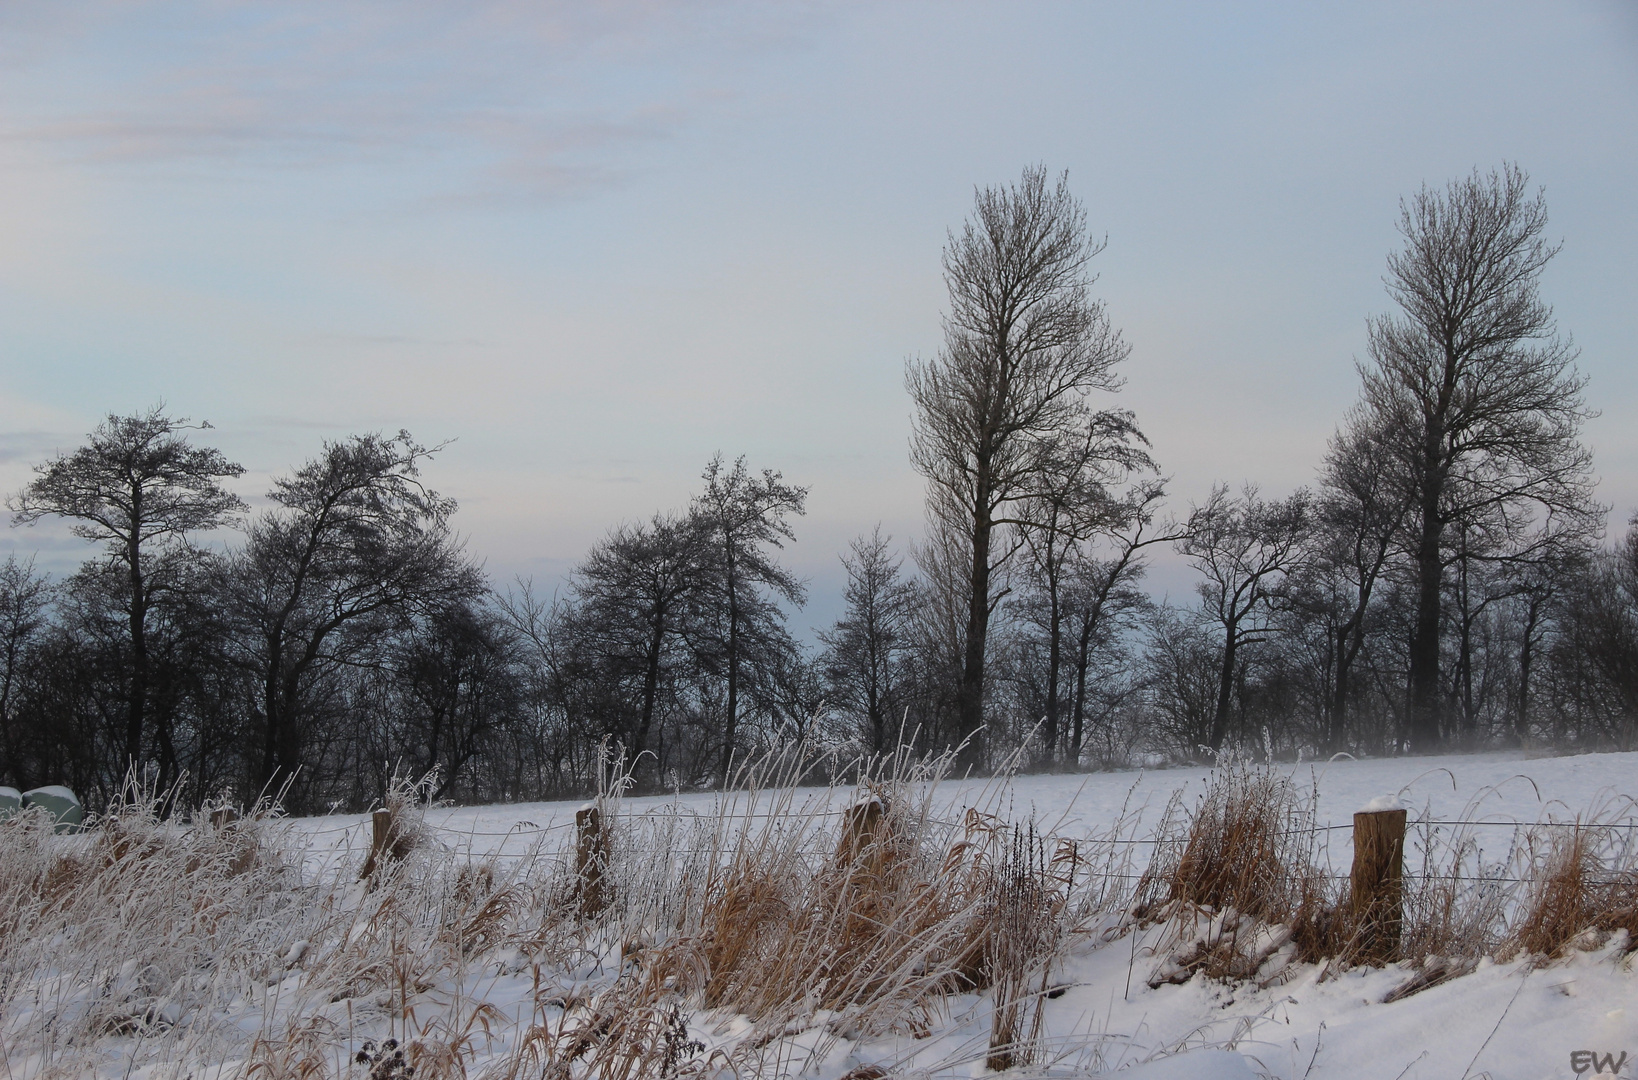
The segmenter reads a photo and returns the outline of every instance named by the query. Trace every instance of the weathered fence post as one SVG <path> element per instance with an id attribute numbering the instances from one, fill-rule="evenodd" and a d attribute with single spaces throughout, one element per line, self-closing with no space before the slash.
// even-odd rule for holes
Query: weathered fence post
<path id="1" fill-rule="evenodd" d="M 836 855 L 837 864 L 845 869 L 856 869 L 860 861 L 868 854 L 872 856 L 870 870 L 880 870 L 884 860 L 883 841 L 885 837 L 884 822 L 887 808 L 882 797 L 873 795 L 856 803 L 843 812 L 842 830 Z"/>
<path id="2" fill-rule="evenodd" d="M 1407 812 L 1403 809 L 1361 811 L 1355 814 L 1353 831 L 1354 853 L 1351 875 L 1351 908 L 1361 960 L 1371 963 L 1384 963 L 1393 959 L 1399 948 L 1403 916 L 1402 868 Z"/>
<path id="3" fill-rule="evenodd" d="M 585 916 L 595 916 L 608 906 L 608 890 L 604 879 L 608 861 L 609 845 L 598 806 L 592 805 L 577 810 L 575 817 L 577 840 L 575 869 L 580 913 Z"/>
<path id="4" fill-rule="evenodd" d="M 393 815 L 389 809 L 382 808 L 374 811 L 372 815 L 372 842 L 371 849 L 359 876 L 361 880 L 372 877 L 378 869 L 384 866 L 392 854 L 394 840 Z"/>

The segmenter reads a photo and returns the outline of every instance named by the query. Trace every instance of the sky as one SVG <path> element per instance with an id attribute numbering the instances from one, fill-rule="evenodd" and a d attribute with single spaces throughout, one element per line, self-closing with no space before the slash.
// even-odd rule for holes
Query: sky
<path id="1" fill-rule="evenodd" d="M 880 523 L 900 547 L 921 534 L 922 485 L 906 458 L 911 422 L 903 366 L 940 348 L 941 247 L 971 209 L 975 186 L 1012 183 L 1029 164 L 1063 171 L 1106 245 L 1093 289 L 1131 346 L 1123 390 L 1103 403 L 1135 410 L 1181 515 L 1220 481 L 1281 495 L 1312 481 L 1327 440 L 1356 395 L 1367 317 L 1390 310 L 1381 282 L 1403 196 L 1512 161 L 1544 189 L 1560 252 L 1541 285 L 1581 352 L 1600 493 L 1617 532 L 1638 507 L 1638 5 L 1626 0 L 1461 4 L 738 3 L 90 2 L 11 0 L 0 6 L 0 489 L 20 490 L 34 464 L 76 447 L 101 417 L 165 403 L 247 470 L 236 488 L 254 503 L 270 481 L 349 433 L 407 429 L 422 443 L 449 442 L 425 475 L 462 506 L 454 523 L 497 583 L 530 577 L 549 592 L 609 527 L 686 504 L 713 453 L 778 470 L 811 493 L 784 562 L 811 582 L 798 633 L 837 617 L 846 543 Z M 0 546 L 64 573 L 90 553 L 59 524 L 0 532 Z M 1151 577 L 1157 592 L 1187 593 L 1187 568 L 1162 555 Z"/>

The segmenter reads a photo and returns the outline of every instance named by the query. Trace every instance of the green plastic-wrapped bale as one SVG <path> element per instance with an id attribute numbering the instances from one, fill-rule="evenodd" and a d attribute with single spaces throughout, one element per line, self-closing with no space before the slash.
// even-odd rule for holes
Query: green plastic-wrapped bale
<path id="1" fill-rule="evenodd" d="M 66 787 L 53 785 L 30 790 L 21 795 L 23 807 L 40 807 L 53 816 L 58 832 L 67 832 L 78 828 L 83 822 L 83 807 L 73 792 Z"/>
<path id="2" fill-rule="evenodd" d="M 9 787 L 0 787 L 0 820 L 5 820 L 14 816 L 22 809 L 22 796 L 17 789 Z"/>

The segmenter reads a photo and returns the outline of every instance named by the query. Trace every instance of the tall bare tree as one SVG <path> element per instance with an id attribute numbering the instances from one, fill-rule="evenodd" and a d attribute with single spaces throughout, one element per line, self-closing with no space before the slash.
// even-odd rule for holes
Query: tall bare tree
<path id="1" fill-rule="evenodd" d="M 983 766 L 987 756 L 983 743 L 985 658 L 990 621 L 1002 594 L 993 585 L 998 571 L 1018 548 L 1019 507 L 1040 492 L 1052 455 L 1093 419 L 1089 394 L 1119 388 L 1113 369 L 1129 352 L 1100 303 L 1089 296 L 1088 262 L 1105 246 L 1087 233 L 1084 207 L 1069 192 L 1066 173 L 1051 184 L 1044 168 L 1031 167 L 1017 185 L 979 189 L 973 215 L 947 242 L 942 262 L 949 306 L 944 318 L 944 346 L 933 360 L 909 362 L 905 381 L 916 410 L 911 463 L 927 480 L 930 524 L 961 534 L 967 547 L 965 641 L 957 710 L 966 764 Z"/>
<path id="2" fill-rule="evenodd" d="M 779 471 L 764 469 L 760 477 L 751 474 L 742 455 L 728 468 L 719 453 L 708 464 L 702 476 L 706 489 L 695 499 L 691 513 L 708 534 L 723 630 L 721 648 L 726 680 L 726 713 L 723 724 L 719 775 L 727 778 L 736 746 L 743 665 L 748 652 L 767 642 L 749 638 L 746 632 L 765 622 L 772 606 L 767 593 L 799 606 L 806 598 L 803 584 L 776 562 L 768 550 L 795 538 L 788 517 L 803 514 L 807 488 L 785 484 Z"/>
<path id="3" fill-rule="evenodd" d="M 1240 651 L 1279 632 L 1272 616 L 1286 599 L 1286 584 L 1305 558 L 1304 542 L 1310 529 L 1310 496 L 1302 489 L 1285 501 L 1268 502 L 1258 498 L 1256 489 L 1248 485 L 1237 499 L 1223 485 L 1215 489 L 1207 502 L 1192 513 L 1178 549 L 1192 560 L 1205 578 L 1197 587 L 1207 619 L 1223 632 L 1216 703 L 1209 735 L 1210 748 L 1219 749 L 1225 737 Z"/>
<path id="4" fill-rule="evenodd" d="M 1575 348 L 1557 335 L 1552 309 L 1538 297 L 1539 276 L 1559 249 L 1544 238 L 1548 213 L 1542 194 L 1530 195 L 1528 176 L 1515 165 L 1453 181 L 1443 191 L 1425 187 L 1402 205 L 1399 228 L 1406 245 L 1388 259 L 1387 289 L 1401 311 L 1371 321 L 1367 362 L 1360 366 L 1365 406 L 1379 415 L 1414 485 L 1413 526 L 1409 544 L 1416 571 L 1416 610 L 1409 657 L 1410 744 L 1424 749 L 1441 743 L 1444 727 L 1440 689 L 1441 602 L 1450 555 L 1446 528 L 1456 521 L 1481 518 L 1494 509 L 1517 514 L 1530 504 L 1561 516 L 1594 517 L 1590 452 L 1580 442 L 1581 425 L 1591 414 L 1581 399 L 1586 379 L 1574 369 Z"/>
<path id="5" fill-rule="evenodd" d="M 90 434 L 88 445 L 35 467 L 36 478 L 7 502 L 16 523 L 31 523 L 49 515 L 69 518 L 74 535 L 105 545 L 109 560 L 120 567 L 127 587 L 125 611 L 130 650 L 124 737 L 126 765 L 141 765 L 144 760 L 144 732 L 149 693 L 149 614 L 157 596 L 171 586 L 166 569 L 184 556 L 188 534 L 220 527 L 247 509 L 242 499 L 220 486 L 220 480 L 237 477 L 245 471 L 213 448 L 193 446 L 182 432 L 191 430 L 188 420 L 168 417 L 161 403 L 143 414 L 124 417 L 111 415 Z"/>

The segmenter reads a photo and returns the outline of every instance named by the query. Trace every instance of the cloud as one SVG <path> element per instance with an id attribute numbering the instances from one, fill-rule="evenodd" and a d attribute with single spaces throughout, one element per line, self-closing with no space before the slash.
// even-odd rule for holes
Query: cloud
<path id="1" fill-rule="evenodd" d="M 785 46 L 754 7 L 739 10 L 729 35 L 707 7 L 656 5 L 339 3 L 254 6 L 173 3 L 99 6 L 106 18 L 49 18 L 29 3 L 0 14 L 0 38 L 15 32 L 26 44 L 0 50 L 0 61 L 15 60 L 0 76 L 0 144 L 49 152 L 73 164 L 120 168 L 180 164 L 251 177 L 264 171 L 402 162 L 455 202 L 554 197 L 619 184 L 629 173 L 630 151 L 685 130 L 700 109 L 720 103 L 738 59 Z"/>
<path id="2" fill-rule="evenodd" d="M 460 338 L 442 339 L 400 334 L 374 334 L 327 332 L 305 335 L 296 339 L 300 344 L 323 345 L 452 348 L 494 348 L 493 343 L 475 338 Z"/>

